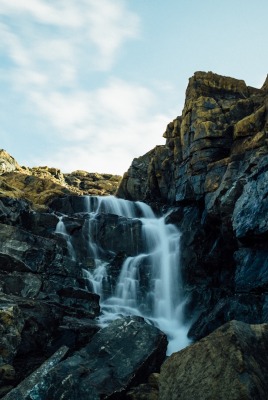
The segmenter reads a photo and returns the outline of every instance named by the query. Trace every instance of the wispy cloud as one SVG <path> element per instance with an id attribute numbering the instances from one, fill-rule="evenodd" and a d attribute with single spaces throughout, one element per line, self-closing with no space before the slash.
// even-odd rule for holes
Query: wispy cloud
<path id="1" fill-rule="evenodd" d="M 171 115 L 163 115 L 157 111 L 157 97 L 149 88 L 139 84 L 129 83 L 117 78 L 113 71 L 113 67 L 123 46 L 128 40 L 138 38 L 140 34 L 140 22 L 138 17 L 127 9 L 127 2 L 123 0 L 81 0 L 77 2 L 70 0 L 11 0 L 1 0 L 0 5 L 0 31 L 1 40 L 0 49 L 7 66 L 9 84 L 13 91 L 19 93 L 34 118 L 42 119 L 47 126 L 47 133 L 60 141 L 54 151 L 40 159 L 40 163 L 45 163 L 69 169 L 86 168 L 103 172 L 124 172 L 134 155 L 138 156 L 155 145 L 159 134 Z M 93 80 L 96 73 L 103 74 L 103 79 L 97 82 Z"/>
<path id="2" fill-rule="evenodd" d="M 127 10 L 123 0 L 97 0 L 81 0 L 77 2 L 70 0 L 47 1 L 43 0 L 28 0 L 24 1 L 18 0 L 0 0 L 0 15 L 10 18 L 10 24 L 1 24 L 1 38 L 2 42 L 13 61 L 20 67 L 25 67 L 29 64 L 33 64 L 37 67 L 39 62 L 46 62 L 54 64 L 58 62 L 67 62 L 71 65 L 77 65 L 84 57 L 88 63 L 88 68 L 109 69 L 115 60 L 118 50 L 127 39 L 139 37 L 139 20 L 137 16 Z"/>
<path id="3" fill-rule="evenodd" d="M 90 170 L 118 173 L 126 170 L 134 157 L 141 155 L 161 142 L 161 134 L 164 130 L 166 124 L 174 114 L 167 115 L 157 112 L 157 98 L 148 88 L 131 84 L 115 79 L 111 79 L 106 86 L 89 92 L 78 92 L 68 95 L 53 93 L 48 97 L 41 96 L 37 93 L 32 93 L 33 99 L 46 119 L 52 123 L 65 142 L 61 148 L 56 150 L 57 160 L 54 155 L 54 166 L 56 161 L 60 167 L 67 159 L 69 169 L 83 169 L 83 165 L 89 165 Z M 69 153 L 73 157 L 68 157 Z"/>

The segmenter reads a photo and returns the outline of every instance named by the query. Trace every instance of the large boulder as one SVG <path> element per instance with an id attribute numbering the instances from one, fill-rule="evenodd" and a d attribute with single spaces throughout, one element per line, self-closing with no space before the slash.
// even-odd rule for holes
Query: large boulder
<path id="1" fill-rule="evenodd" d="M 124 398 L 125 393 L 129 386 L 144 381 L 151 372 L 158 371 L 165 357 L 167 342 L 166 336 L 154 326 L 147 324 L 141 317 L 128 317 L 116 320 L 107 327 L 98 332 L 87 346 L 66 360 L 61 362 L 51 370 L 36 383 L 32 390 L 33 397 L 29 394 L 25 399 L 37 398 L 41 400 L 66 399 L 79 400 L 89 398 L 93 400 L 106 399 L 117 399 Z"/>
<path id="2" fill-rule="evenodd" d="M 183 350 L 170 356 L 161 368 L 159 396 L 159 400 L 216 400 L 253 400 L 260 400 L 267 399 L 268 387 L 267 375 L 268 371 L 267 357 L 268 335 L 268 325 L 248 325 L 241 322 L 233 321 L 224 325 L 205 338 Z"/>

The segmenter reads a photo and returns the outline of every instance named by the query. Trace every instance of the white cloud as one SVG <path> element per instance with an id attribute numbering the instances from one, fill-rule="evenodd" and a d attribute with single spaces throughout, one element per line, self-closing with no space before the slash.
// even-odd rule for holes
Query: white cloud
<path id="1" fill-rule="evenodd" d="M 150 150 L 157 144 L 164 144 L 164 139 L 161 140 L 161 135 L 164 131 L 167 123 L 170 119 L 170 115 L 162 115 L 158 114 L 141 121 L 131 121 L 128 125 L 120 127 L 111 126 L 107 123 L 97 129 L 95 136 L 92 134 L 91 138 L 81 142 L 75 140 L 75 136 L 70 144 L 51 149 L 51 152 L 44 157 L 32 160 L 32 164 L 39 165 L 48 165 L 60 168 L 64 172 L 70 172 L 79 169 L 83 169 L 91 172 L 110 173 L 122 175 L 129 167 L 134 157 L 138 157 Z M 99 133 L 102 129 L 102 134 Z"/>
<path id="2" fill-rule="evenodd" d="M 6 17 L 0 25 L 1 42 L 0 47 L 8 66 L 9 81 L 13 90 L 21 95 L 31 116 L 42 121 L 46 129 L 46 134 L 55 144 L 49 153 L 36 160 L 28 158 L 28 163 L 54 165 L 67 172 L 76 169 L 87 169 L 92 171 L 122 173 L 128 168 L 134 156 L 138 156 L 155 146 L 172 114 L 162 115 L 157 111 L 158 101 L 156 95 L 147 87 L 107 76 L 115 62 L 117 56 L 125 41 L 139 36 L 139 21 L 136 15 L 127 10 L 125 0 L 81 0 L 77 2 L 70 0 L 0 0 L 0 14 Z M 92 76 L 96 69 L 106 77 L 102 82 L 94 83 Z"/>
<path id="3" fill-rule="evenodd" d="M 12 58 L 19 65 L 23 67 L 29 58 L 36 62 L 45 60 L 54 64 L 60 61 L 66 61 L 73 65 L 78 49 L 86 59 L 89 58 L 88 53 L 95 51 L 94 57 L 91 57 L 91 67 L 103 70 L 111 68 L 118 52 L 126 39 L 139 37 L 139 21 L 137 16 L 126 9 L 124 1 L 118 0 L 81 0 L 77 2 L 70 0 L 44 1 L 46 0 L 0 0 L 0 15 L 11 18 L 13 22 L 17 22 L 16 27 L 12 32 L 6 26 L 4 34 L 1 38 L 13 54 Z"/>
<path id="4" fill-rule="evenodd" d="M 92 171 L 107 172 L 121 174 L 128 169 L 133 158 L 141 155 L 153 148 L 157 144 L 163 144 L 165 139 L 160 139 L 168 122 L 175 116 L 175 109 L 163 115 L 157 111 L 157 97 L 147 88 L 128 83 L 117 79 L 111 79 L 106 86 L 91 92 L 72 92 L 69 96 L 55 93 L 48 97 L 41 97 L 33 91 L 32 95 L 44 118 L 50 121 L 60 135 L 63 145 L 56 148 L 54 154 L 52 149 L 49 157 L 38 161 L 43 164 L 56 166 L 67 172 L 76 169 L 85 169 Z M 54 129 L 51 130 L 53 136 Z"/>
<path id="5" fill-rule="evenodd" d="M 0 14 L 11 14 L 20 18 L 25 16 L 33 18 L 35 21 L 40 22 L 46 24 L 62 26 L 73 27 L 77 27 L 81 25 L 83 19 L 80 11 L 79 13 L 79 8 L 75 7 L 73 2 L 69 0 L 57 0 L 57 3 L 53 2 L 41 0 L 27 0 L 23 1 L 19 0 L 1 0 L 0 7 Z"/>
<path id="6" fill-rule="evenodd" d="M 155 96 L 149 89 L 142 86 L 131 84 L 118 79 L 111 79 L 105 87 L 90 91 L 73 91 L 69 94 L 56 92 L 51 92 L 48 94 L 41 94 L 37 92 L 31 91 L 32 100 L 46 119 L 56 128 L 59 135 L 66 140 L 74 141 L 82 141 L 97 136 L 104 139 L 107 144 L 116 143 L 120 144 L 123 140 L 120 136 L 120 131 L 125 132 L 124 139 L 128 137 L 128 132 L 133 132 L 134 129 L 141 130 L 140 124 L 147 125 L 155 113 L 154 107 L 158 101 Z"/>
<path id="7" fill-rule="evenodd" d="M 136 38 L 139 34 L 139 22 L 137 16 L 127 11 L 124 7 L 124 2 L 119 0 L 115 0 L 112 2 L 109 0 L 95 1 L 97 0 L 92 0 L 89 2 L 91 6 L 87 13 L 90 24 L 89 37 L 98 48 L 101 56 L 98 64 L 100 68 L 106 69 L 112 61 L 114 55 L 127 38 Z"/>

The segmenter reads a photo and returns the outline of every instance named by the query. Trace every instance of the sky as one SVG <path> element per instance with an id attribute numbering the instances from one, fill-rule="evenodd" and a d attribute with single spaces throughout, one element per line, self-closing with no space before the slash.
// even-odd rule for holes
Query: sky
<path id="1" fill-rule="evenodd" d="M 165 143 L 162 136 L 168 123 L 182 113 L 188 79 L 197 71 L 212 71 L 219 74 L 245 80 L 248 86 L 262 87 L 268 71 L 268 26 L 267 22 L 268 0 L 72 0 L 0 0 L 0 146 L 13 156 L 21 166 L 47 166 L 59 168 L 64 172 L 71 172 L 78 169 L 90 172 L 109 173 L 122 175 L 129 167 L 134 157 L 139 157 L 154 147 Z"/>

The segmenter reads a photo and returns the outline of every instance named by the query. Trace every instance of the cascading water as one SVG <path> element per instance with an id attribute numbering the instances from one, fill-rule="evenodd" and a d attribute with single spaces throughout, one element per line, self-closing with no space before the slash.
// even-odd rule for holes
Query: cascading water
<path id="1" fill-rule="evenodd" d="M 95 261 L 95 269 L 90 271 L 84 270 L 85 277 L 89 280 L 93 291 L 100 295 L 102 315 L 99 322 L 104 325 L 121 315 L 139 315 L 151 321 L 167 334 L 169 340 L 168 355 L 184 347 L 190 342 L 187 338 L 187 328 L 183 323 L 183 299 L 179 266 L 180 252 L 180 233 L 174 225 L 165 223 L 165 217 L 156 218 L 151 208 L 146 204 L 139 202 L 131 202 L 111 196 L 107 197 L 84 197 L 84 212 L 88 214 L 87 224 L 88 238 L 88 248 Z M 123 263 L 116 283 L 108 296 L 104 294 L 104 288 L 109 278 L 109 262 L 102 260 L 102 250 L 96 242 L 94 232 L 96 218 L 101 214 L 112 214 L 129 219 L 138 220 L 141 226 L 141 234 L 142 250 L 126 258 Z M 131 241 L 135 239 L 127 236 L 125 240 Z M 125 235 L 132 235 L 131 228 Z"/>
<path id="2" fill-rule="evenodd" d="M 75 251 L 72 245 L 70 237 L 67 232 L 66 229 L 65 225 L 63 221 L 63 216 L 59 216 L 59 219 L 56 228 L 55 232 L 56 234 L 60 234 L 66 240 L 67 246 L 68 251 L 70 256 L 74 261 L 75 259 Z"/>

